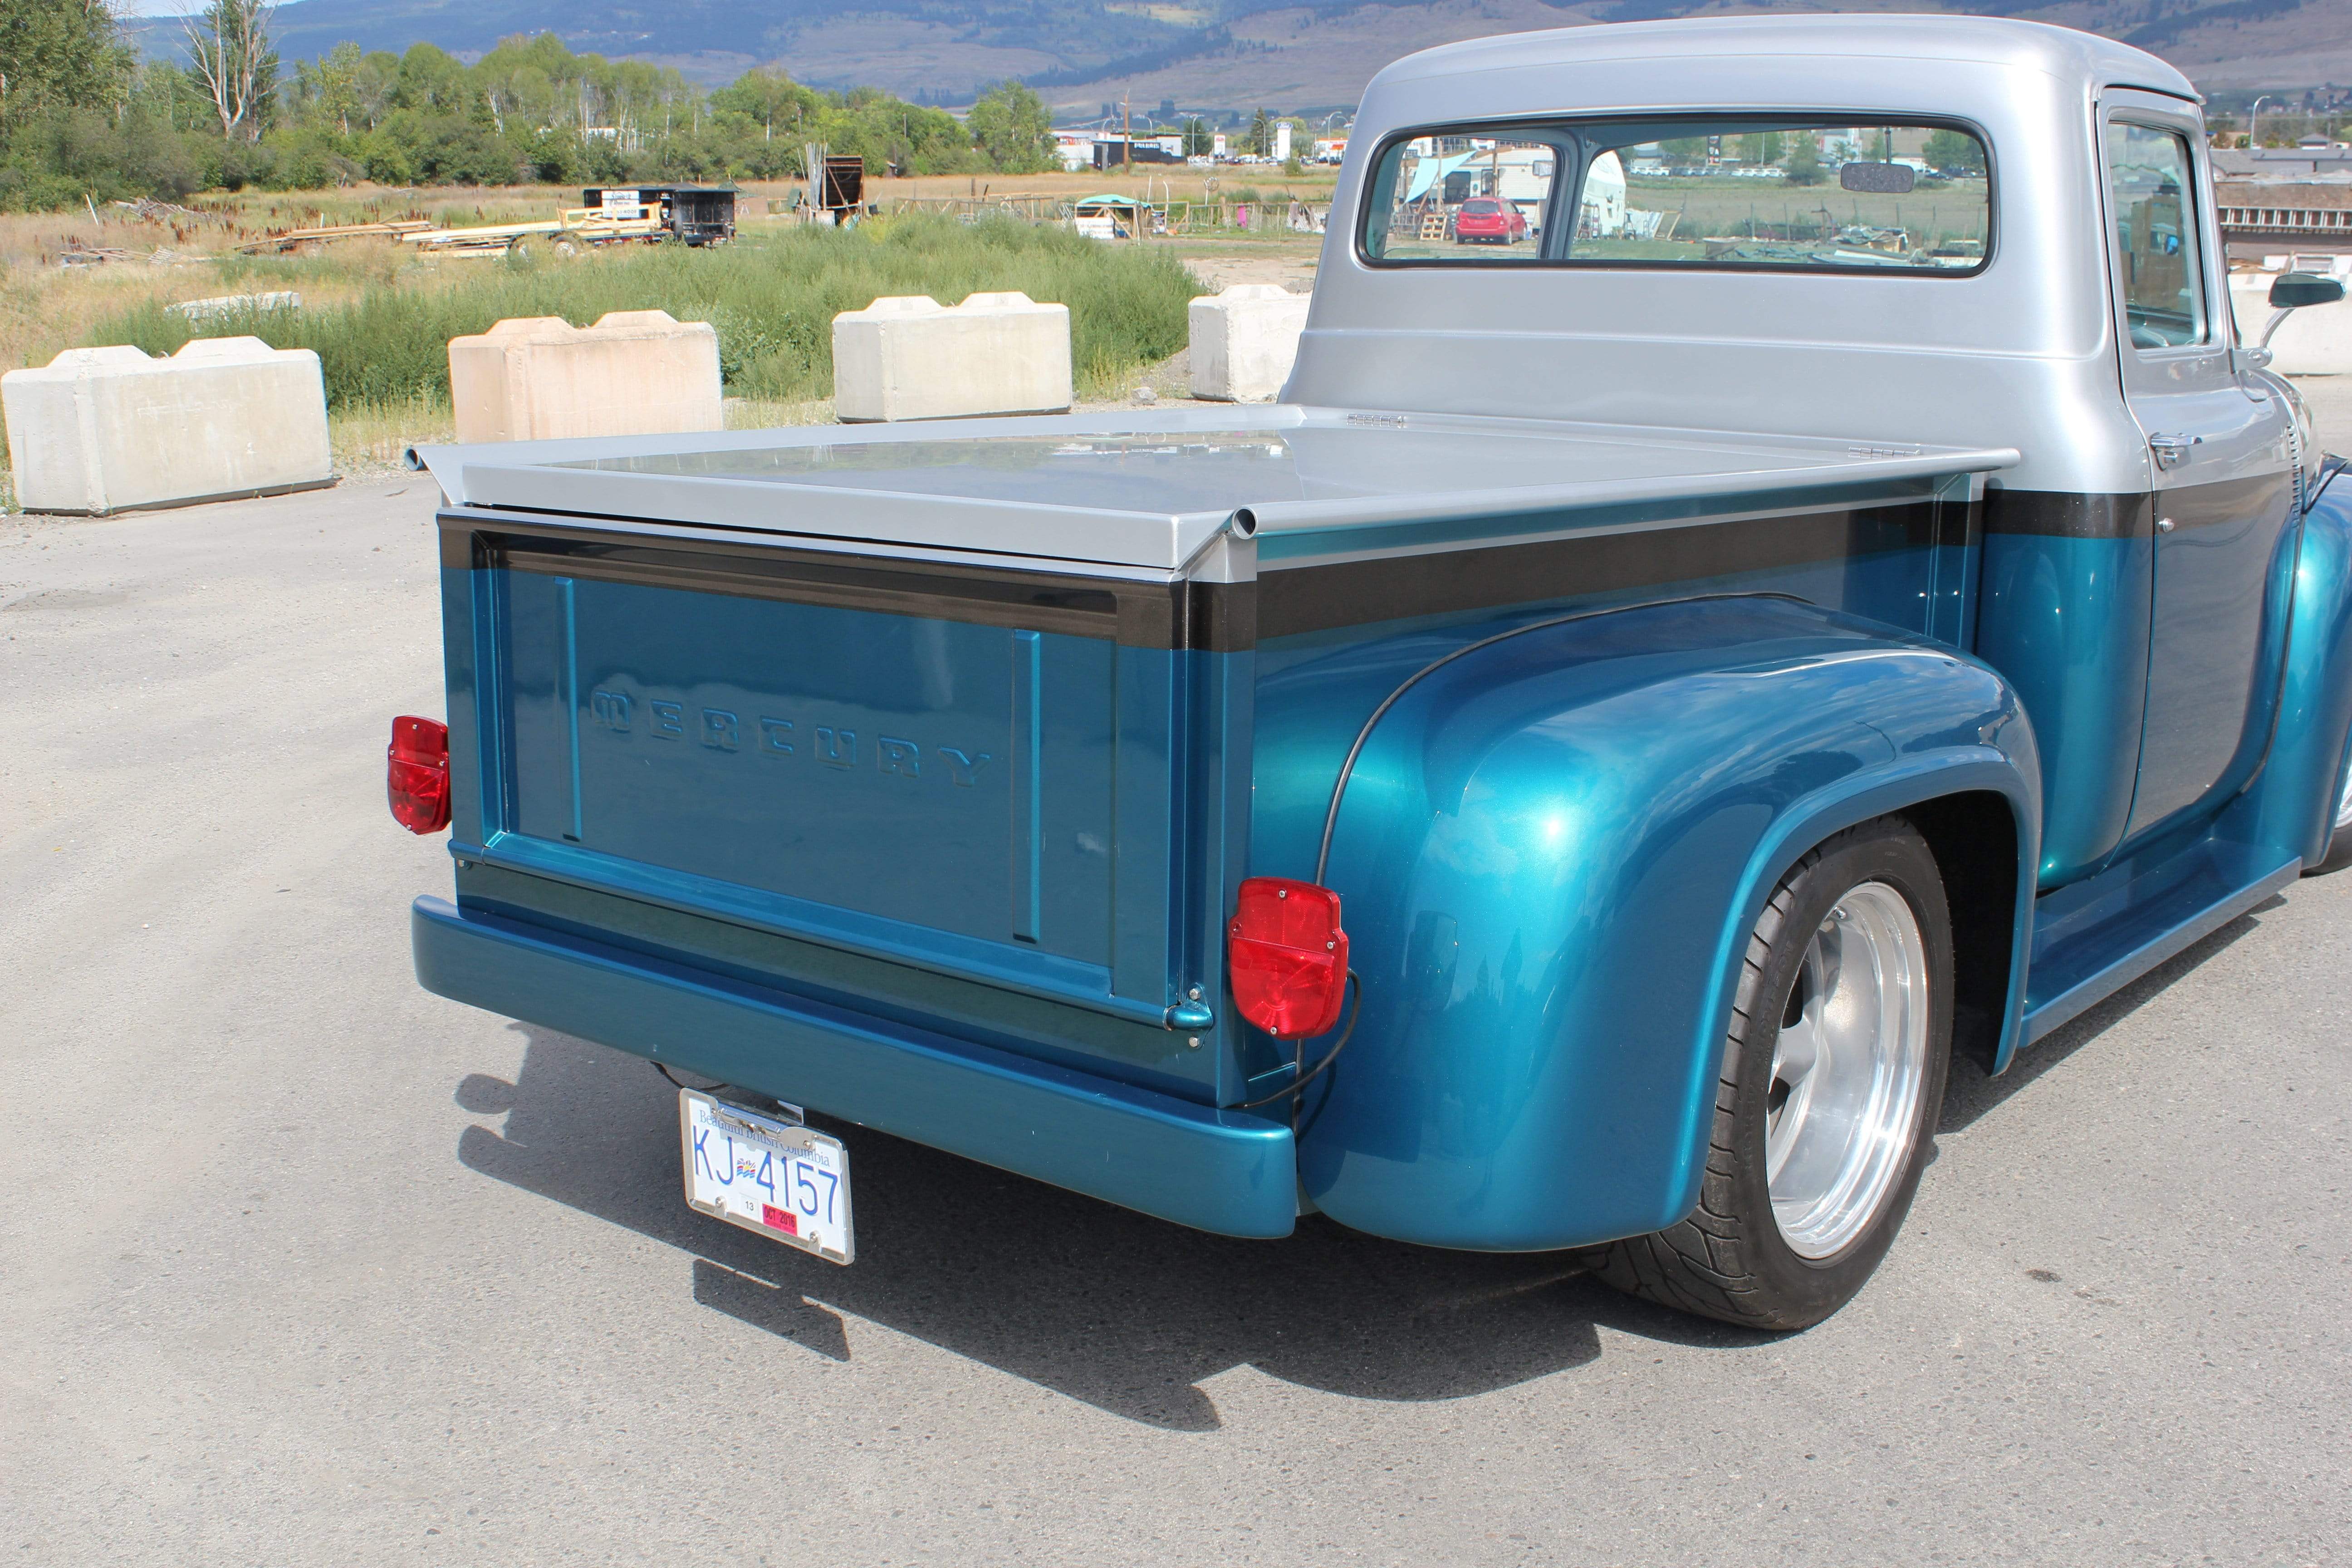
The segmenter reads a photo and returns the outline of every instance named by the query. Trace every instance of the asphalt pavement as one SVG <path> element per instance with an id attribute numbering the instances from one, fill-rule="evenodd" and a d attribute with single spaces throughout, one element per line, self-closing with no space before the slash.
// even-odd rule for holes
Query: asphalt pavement
<path id="1" fill-rule="evenodd" d="M 0 518 L 0 1561 L 38 1563 L 1488 1564 L 2325 1563 L 2352 1556 L 2352 1079 L 2346 1064 L 2352 875 L 2305 880 L 2076 1022 L 1994 1081 L 1962 1065 L 1911 1223 L 1864 1295 L 1815 1331 L 1775 1339 L 1677 1317 L 1609 1293 L 1554 1258 L 1452 1255 L 1366 1239 L 1314 1218 L 1279 1244 L 1205 1237 L 853 1128 L 859 1261 L 843 1270 L 692 1214 L 680 1199 L 674 1091 L 637 1059 L 425 994 L 409 969 L 407 903 L 450 886 L 445 843 L 399 831 L 383 807 L 382 754 L 390 714 L 441 711 L 431 487 L 423 478 L 101 521 Z"/>

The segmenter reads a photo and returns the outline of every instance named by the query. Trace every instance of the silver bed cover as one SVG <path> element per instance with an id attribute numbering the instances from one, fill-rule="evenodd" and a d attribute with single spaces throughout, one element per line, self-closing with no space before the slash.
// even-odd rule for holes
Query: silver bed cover
<path id="1" fill-rule="evenodd" d="M 411 461 L 430 469 L 450 503 L 778 535 L 778 542 L 829 541 L 1025 558 L 1116 572 L 1178 573 L 1227 527 L 1259 535 L 1717 497 L 1741 510 L 1771 505 L 1774 492 L 1842 490 L 1998 470 L 2019 461 L 2015 449 L 1969 449 L 1276 405 L 419 447 Z"/>

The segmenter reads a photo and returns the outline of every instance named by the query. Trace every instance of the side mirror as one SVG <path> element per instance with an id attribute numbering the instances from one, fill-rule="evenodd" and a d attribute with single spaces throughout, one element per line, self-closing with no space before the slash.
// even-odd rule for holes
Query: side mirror
<path id="1" fill-rule="evenodd" d="M 2285 272 L 2273 280 L 2267 300 L 2275 309 L 2290 310 L 2339 302 L 2346 298 L 2346 285 L 2340 279 L 2303 272 Z"/>

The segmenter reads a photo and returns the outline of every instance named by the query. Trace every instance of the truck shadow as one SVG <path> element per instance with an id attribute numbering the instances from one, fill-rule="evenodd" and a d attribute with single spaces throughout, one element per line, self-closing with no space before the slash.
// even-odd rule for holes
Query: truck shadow
<path id="1" fill-rule="evenodd" d="M 464 1165 L 692 1254 L 691 1289 L 698 1303 L 836 1361 L 850 1356 L 841 1315 L 867 1320 L 1139 1422 L 1178 1430 L 1214 1430 L 1220 1419 L 1201 1382 L 1244 1363 L 1288 1382 L 1354 1397 L 1408 1401 L 1448 1399 L 1491 1391 L 1588 1363 L 1600 1355 L 1597 1325 L 1685 1344 L 1744 1347 L 1769 1338 L 1655 1310 L 1582 1278 L 1568 1255 L 1459 1254 L 1378 1240 L 1310 1215 L 1282 1242 L 1211 1237 L 865 1129 L 816 1121 L 846 1139 L 854 1168 L 858 1262 L 839 1269 L 688 1209 L 682 1196 L 675 1091 L 639 1058 L 520 1024 L 528 1042 L 516 1083 L 472 1074 L 456 1090 L 464 1110 L 505 1117 L 503 1131 L 467 1126 L 457 1151 Z"/>
<path id="2" fill-rule="evenodd" d="M 2091 1044 L 2162 992 L 2260 927 L 2256 917 L 2284 906 L 2285 900 L 2275 894 L 2256 908 L 2221 927 L 2038 1041 L 2017 1051 L 2008 1071 L 1997 1078 L 1990 1076 L 1977 1060 L 1954 1058 L 1937 1131 L 1942 1135 L 1959 1132 Z"/>

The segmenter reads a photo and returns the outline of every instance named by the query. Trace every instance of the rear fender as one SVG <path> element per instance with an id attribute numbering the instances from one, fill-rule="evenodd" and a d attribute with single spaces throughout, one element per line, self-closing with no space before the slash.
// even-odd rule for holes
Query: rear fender
<path id="1" fill-rule="evenodd" d="M 2332 462 L 2328 478 L 2304 521 L 2292 591 L 2291 617 L 2274 737 L 2262 773 L 2224 818 L 2225 837 L 2299 855 L 2307 866 L 2318 863 L 2327 852 L 2352 728 L 2352 481 Z"/>
<path id="2" fill-rule="evenodd" d="M 1729 1010 L 1747 935 L 1778 879 L 1811 847 L 1844 826 L 1927 801 L 1972 793 L 2006 802 L 2015 830 L 2002 889 L 2014 888 L 2001 1033 L 2015 1034 L 2039 817 L 2038 762 L 2021 707 L 1998 673 L 1945 647 L 1790 600 L 1756 596 L 1658 605 L 1526 632 L 1455 660 L 1409 690 L 1375 729 L 1351 777 L 1336 827 L 1328 880 L 1342 893 L 1364 998 L 1356 1038 L 1301 1115 L 1300 1172 L 1306 1191 L 1334 1219 L 1421 1244 L 1509 1250 L 1565 1247 L 1664 1227 L 1696 1205 Z"/>

